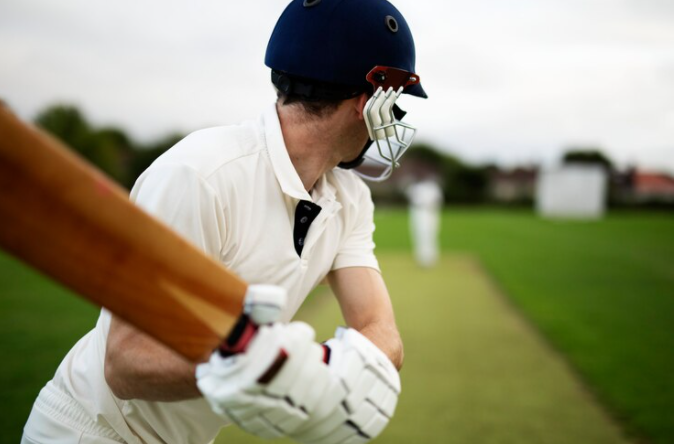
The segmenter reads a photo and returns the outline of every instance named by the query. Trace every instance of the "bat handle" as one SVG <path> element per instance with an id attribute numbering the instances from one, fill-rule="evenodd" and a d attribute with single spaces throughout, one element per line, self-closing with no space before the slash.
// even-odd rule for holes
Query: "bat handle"
<path id="1" fill-rule="evenodd" d="M 328 365 L 330 361 L 331 354 L 331 350 L 329 346 L 324 343 L 321 344 L 324 353 L 323 356 L 322 361 L 326 364 Z"/>
<path id="2" fill-rule="evenodd" d="M 220 355 L 225 358 L 245 352 L 250 342 L 255 336 L 260 325 L 268 325 L 278 320 L 286 303 L 287 297 L 286 290 L 280 286 L 255 284 L 248 287 L 245 295 L 243 312 L 229 335 L 220 345 L 218 349 Z M 259 383 L 265 384 L 272 380 L 279 372 L 288 358 L 286 350 L 280 349 L 278 355 L 273 363 L 259 379 Z"/>
<path id="3" fill-rule="evenodd" d="M 219 353 L 222 357 L 226 358 L 245 351 L 248 345 L 255 335 L 258 329 L 258 325 L 246 314 L 242 314 L 229 336 L 221 343 L 218 349 Z M 262 384 L 268 384 L 279 373 L 288 358 L 288 354 L 284 349 L 280 349 L 278 355 L 268 369 L 259 377 L 258 382 Z"/>
<path id="4" fill-rule="evenodd" d="M 255 335 L 260 325 L 265 325 L 273 323 L 279 319 L 287 299 L 287 293 L 285 289 L 279 286 L 262 284 L 248 285 L 244 299 L 244 305 L 242 314 L 228 336 L 221 344 L 218 349 L 222 357 L 227 357 L 245 351 L 249 343 Z"/>
<path id="5" fill-rule="evenodd" d="M 242 314 L 226 339 L 221 342 L 218 349 L 220 355 L 225 358 L 245 351 L 249 343 L 255 335 L 258 329 L 258 325 L 253 322 L 248 314 Z"/>

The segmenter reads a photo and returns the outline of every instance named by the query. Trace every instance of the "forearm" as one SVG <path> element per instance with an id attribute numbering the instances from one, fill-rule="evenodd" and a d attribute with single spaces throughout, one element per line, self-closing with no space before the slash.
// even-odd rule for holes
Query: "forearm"
<path id="1" fill-rule="evenodd" d="M 343 316 L 348 326 L 358 331 L 372 342 L 388 356 L 396 368 L 400 369 L 403 364 L 403 344 L 396 323 L 393 309 L 387 289 L 380 273 L 373 269 L 364 267 L 355 267 L 335 270 L 328 277 L 332 288 L 339 302 Z"/>
<path id="2" fill-rule="evenodd" d="M 195 379 L 195 365 L 187 361 L 169 349 L 120 320 L 113 317 L 108 339 L 104 369 L 106 381 L 115 395 L 122 399 L 140 399 L 150 401 L 176 401 L 194 398 L 200 396 Z"/>
<path id="3" fill-rule="evenodd" d="M 398 370 L 403 366 L 404 354 L 403 344 L 399 333 L 395 324 L 388 322 L 372 322 L 358 329 L 359 332 L 365 336 L 387 355 Z"/>

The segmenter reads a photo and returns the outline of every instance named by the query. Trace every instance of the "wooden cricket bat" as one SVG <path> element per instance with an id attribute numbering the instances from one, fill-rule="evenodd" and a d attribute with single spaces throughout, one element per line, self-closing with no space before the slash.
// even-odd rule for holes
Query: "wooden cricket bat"
<path id="1" fill-rule="evenodd" d="M 205 255 L 164 225 L 130 202 L 126 191 L 53 138 L 36 128 L 23 123 L 0 103 L 0 247 L 96 304 L 105 307 L 118 316 L 162 342 L 191 361 L 204 361 L 229 333 L 240 315 L 247 285 L 223 266 Z"/>

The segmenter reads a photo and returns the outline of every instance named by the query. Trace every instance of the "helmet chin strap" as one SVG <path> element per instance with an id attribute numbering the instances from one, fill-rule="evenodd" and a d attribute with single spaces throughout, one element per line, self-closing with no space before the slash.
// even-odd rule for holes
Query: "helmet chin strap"
<path id="1" fill-rule="evenodd" d="M 366 153 L 371 146 L 373 142 L 369 137 L 364 147 L 360 153 L 356 158 L 351 161 L 344 162 L 340 162 L 337 166 L 343 169 L 353 169 L 359 167 L 364 161 L 364 157 Z"/>
<path id="2" fill-rule="evenodd" d="M 354 159 L 350 161 L 338 163 L 338 167 L 344 169 L 353 169 L 361 166 L 365 159 L 366 153 L 373 143 L 373 140 L 369 137 L 364 147 L 358 156 Z M 392 107 L 392 112 L 396 121 L 400 121 L 406 116 L 407 112 L 401 109 L 398 105 L 394 104 Z M 371 134 L 372 130 L 368 132 Z"/>

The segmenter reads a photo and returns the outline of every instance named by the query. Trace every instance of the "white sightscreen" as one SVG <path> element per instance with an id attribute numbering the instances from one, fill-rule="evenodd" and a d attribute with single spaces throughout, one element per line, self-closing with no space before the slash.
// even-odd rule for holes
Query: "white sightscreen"
<path id="1" fill-rule="evenodd" d="M 545 217 L 572 218 L 600 218 L 605 211 L 606 182 L 607 184 L 606 173 L 602 167 L 590 165 L 566 165 L 555 169 L 542 170 L 538 176 L 536 188 L 536 208 L 539 214 Z"/>

